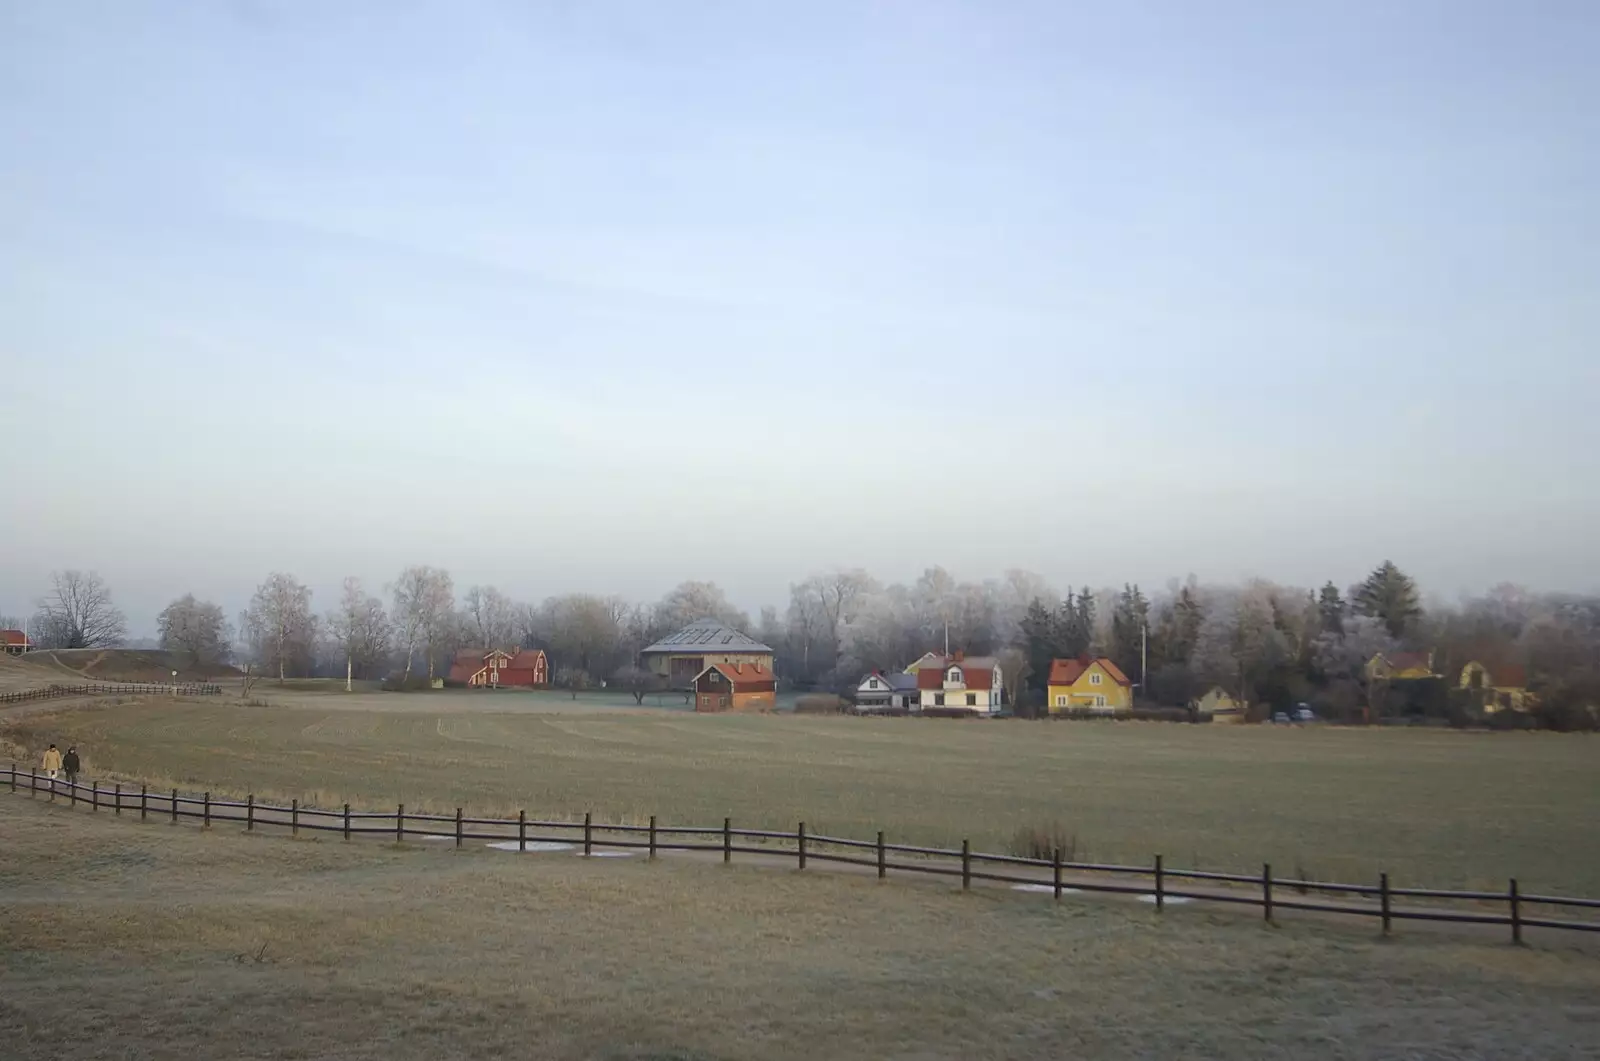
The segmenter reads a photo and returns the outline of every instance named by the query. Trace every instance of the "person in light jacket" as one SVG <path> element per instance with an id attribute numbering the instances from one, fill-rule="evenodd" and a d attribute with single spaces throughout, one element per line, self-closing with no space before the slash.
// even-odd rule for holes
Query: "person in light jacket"
<path id="1" fill-rule="evenodd" d="M 69 747 L 62 761 L 62 766 L 68 785 L 75 785 L 81 766 L 79 757 L 75 747 Z"/>
<path id="2" fill-rule="evenodd" d="M 42 768 L 50 780 L 54 780 L 57 778 L 63 762 L 61 753 L 52 742 L 43 754 L 42 763 Z"/>

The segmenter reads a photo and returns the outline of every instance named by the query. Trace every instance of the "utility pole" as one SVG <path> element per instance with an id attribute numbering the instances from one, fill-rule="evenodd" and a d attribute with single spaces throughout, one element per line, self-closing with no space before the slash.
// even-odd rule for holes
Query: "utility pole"
<path id="1" fill-rule="evenodd" d="M 1141 635 L 1141 673 L 1140 690 L 1148 702 L 1149 695 L 1147 681 L 1147 657 L 1148 623 L 1142 624 Z"/>

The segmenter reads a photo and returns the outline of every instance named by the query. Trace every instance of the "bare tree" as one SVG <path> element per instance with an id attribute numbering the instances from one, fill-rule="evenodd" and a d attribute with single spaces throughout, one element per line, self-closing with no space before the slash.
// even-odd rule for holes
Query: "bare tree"
<path id="1" fill-rule="evenodd" d="M 391 628 L 382 600 L 365 591 L 359 578 L 347 577 L 344 582 L 339 606 L 328 613 L 326 622 L 331 637 L 343 655 L 346 663 L 347 691 L 351 691 L 354 673 L 359 669 L 366 677 L 379 667 L 389 651 Z"/>
<path id="2" fill-rule="evenodd" d="M 428 658 L 428 675 L 431 682 L 435 668 L 434 650 L 445 642 L 455 622 L 453 584 L 448 572 L 423 565 L 417 565 L 404 570 L 391 588 L 393 599 L 392 619 L 406 654 L 404 680 L 409 682 L 417 648 L 424 648 Z"/>
<path id="3" fill-rule="evenodd" d="M 109 589 L 99 575 L 92 571 L 65 570 L 51 573 L 51 591 L 37 602 L 38 611 L 30 624 L 30 638 L 42 647 L 67 649 L 109 647 L 121 643 L 127 633 L 124 614 L 114 606 Z"/>
<path id="4" fill-rule="evenodd" d="M 509 647 L 516 639 L 517 605 L 495 587 L 474 585 L 468 589 L 463 599 L 462 616 L 463 633 L 473 644 L 488 649 Z"/>
<path id="5" fill-rule="evenodd" d="M 225 661 L 230 653 L 233 632 L 221 607 L 215 603 L 197 600 L 191 593 L 170 603 L 156 618 L 161 647 L 179 657 L 191 666 L 211 665 Z"/>
<path id="6" fill-rule="evenodd" d="M 555 677 L 555 686 L 566 689 L 570 692 L 571 699 L 576 700 L 579 692 L 588 689 L 591 683 L 591 678 L 588 672 L 579 667 L 564 667 L 557 671 Z"/>
<path id="7" fill-rule="evenodd" d="M 722 589 L 714 582 L 689 581 L 680 584 L 662 598 L 655 608 L 653 634 L 669 634 L 700 619 L 711 618 L 742 631 L 750 625 L 748 615 L 731 604 Z"/>
<path id="8" fill-rule="evenodd" d="M 311 590 L 288 574 L 274 572 L 258 587 L 242 619 L 241 634 L 251 649 L 253 659 L 265 669 L 276 670 L 281 686 L 292 663 L 309 658 L 315 642 L 316 622 L 311 612 Z"/>
<path id="9" fill-rule="evenodd" d="M 628 692 L 635 698 L 636 704 L 642 704 L 645 696 L 651 692 L 659 692 L 666 688 L 665 678 L 632 664 L 620 668 L 613 674 L 612 683 L 619 688 Z"/>

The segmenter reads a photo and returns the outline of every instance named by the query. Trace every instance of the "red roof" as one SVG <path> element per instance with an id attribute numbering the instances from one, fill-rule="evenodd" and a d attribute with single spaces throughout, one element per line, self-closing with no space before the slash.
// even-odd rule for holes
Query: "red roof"
<path id="1" fill-rule="evenodd" d="M 963 683 L 970 689 L 988 689 L 992 687 L 994 670 L 997 664 L 993 657 L 965 657 L 957 654 L 950 657 L 938 656 L 919 669 L 916 674 L 919 689 L 938 690 L 944 687 L 945 675 L 952 666 L 961 668 Z"/>
<path id="2" fill-rule="evenodd" d="M 519 649 L 506 665 L 510 669 L 516 669 L 535 670 L 539 669 L 540 662 L 545 656 L 543 650 Z"/>
<path id="3" fill-rule="evenodd" d="M 1072 685 L 1097 662 L 1117 685 L 1131 686 L 1131 681 L 1124 675 L 1113 661 L 1105 657 L 1090 657 L 1086 655 L 1070 659 L 1053 659 L 1048 680 L 1048 685 Z"/>
<path id="4" fill-rule="evenodd" d="M 714 670 L 723 675 L 736 692 L 751 686 L 759 686 L 755 691 L 763 691 L 775 681 L 774 672 L 757 663 L 743 662 L 715 663 L 708 666 L 697 676 L 696 681 L 707 672 Z"/>
<path id="5" fill-rule="evenodd" d="M 1417 669 L 1431 670 L 1432 666 L 1431 653 L 1421 652 L 1398 652 L 1389 654 L 1385 658 L 1392 668 L 1398 671 Z"/>
<path id="6" fill-rule="evenodd" d="M 24 631 L 12 629 L 0 630 L 0 644 L 8 646 L 27 646 L 29 642 Z"/>

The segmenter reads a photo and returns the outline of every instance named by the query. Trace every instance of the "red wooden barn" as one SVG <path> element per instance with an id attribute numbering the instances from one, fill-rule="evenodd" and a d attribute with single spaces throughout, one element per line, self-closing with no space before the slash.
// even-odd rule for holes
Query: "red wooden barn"
<path id="1" fill-rule="evenodd" d="M 548 660 L 543 650 L 518 649 L 514 653 L 501 650 L 465 649 L 457 652 L 450 671 L 450 680 L 471 686 L 496 687 L 543 687 L 549 684 Z"/>

